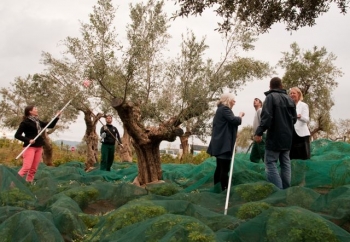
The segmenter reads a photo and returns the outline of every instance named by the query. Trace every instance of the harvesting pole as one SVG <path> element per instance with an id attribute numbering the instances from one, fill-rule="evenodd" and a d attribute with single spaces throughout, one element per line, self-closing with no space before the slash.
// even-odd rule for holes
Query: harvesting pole
<path id="1" fill-rule="evenodd" d="M 34 139 L 35 140 L 41 135 L 54 120 L 58 117 L 71 102 L 81 91 L 78 91 L 75 96 L 67 102 L 63 108 L 58 112 L 57 113 L 51 120 L 37 135 Z M 15 159 L 17 159 L 30 147 L 31 143 L 29 143 L 21 152 Z M 88 87 L 90 86 L 91 82 L 88 80 L 84 80 L 83 82 L 83 86 L 87 88 Z"/>
<path id="2" fill-rule="evenodd" d="M 225 206 L 224 215 L 227 215 L 228 204 L 229 202 L 230 192 L 232 180 L 232 176 L 233 172 L 234 164 L 235 151 L 236 147 L 236 141 L 235 144 L 233 148 L 233 152 L 231 162 L 230 169 L 229 180 L 227 190 L 226 201 Z"/>

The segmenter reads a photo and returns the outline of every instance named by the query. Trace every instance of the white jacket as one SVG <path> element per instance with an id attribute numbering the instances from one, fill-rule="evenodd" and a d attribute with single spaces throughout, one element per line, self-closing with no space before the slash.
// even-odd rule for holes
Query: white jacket
<path id="1" fill-rule="evenodd" d="M 296 106 L 296 109 L 297 115 L 301 114 L 301 117 L 297 119 L 297 121 L 294 125 L 295 130 L 298 135 L 298 136 L 303 137 L 311 135 L 309 129 L 307 125 L 309 121 L 309 108 L 307 104 L 301 101 L 299 101 Z"/>

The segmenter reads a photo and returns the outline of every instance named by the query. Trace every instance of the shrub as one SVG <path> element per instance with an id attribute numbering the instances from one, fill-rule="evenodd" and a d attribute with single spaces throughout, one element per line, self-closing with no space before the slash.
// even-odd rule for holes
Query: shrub
<path id="1" fill-rule="evenodd" d="M 73 199 L 79 205 L 81 209 L 84 209 L 89 203 L 89 202 L 93 201 L 98 197 L 99 191 L 96 189 L 92 187 L 87 186 L 85 187 L 77 187 L 64 191 L 63 193 Z"/>
<path id="2" fill-rule="evenodd" d="M 140 204 L 133 204 L 122 207 L 108 215 L 107 216 L 107 223 L 103 228 L 110 233 L 133 224 L 143 221 L 147 219 L 159 216 L 166 213 L 166 211 L 163 207 L 154 205 L 153 202 L 145 201 Z"/>
<path id="3" fill-rule="evenodd" d="M 237 217 L 244 220 L 254 218 L 265 210 L 269 209 L 272 206 L 264 202 L 248 202 L 250 203 L 243 204 L 239 209 L 237 213 Z"/>
<path id="4" fill-rule="evenodd" d="M 170 196 L 175 194 L 179 192 L 180 188 L 176 185 L 171 183 L 159 183 L 161 184 L 157 184 L 147 185 L 146 189 L 152 193 L 157 195 L 166 196 Z"/>
<path id="5" fill-rule="evenodd" d="M 273 184 L 269 183 L 251 183 L 249 184 L 243 184 L 238 186 L 234 189 L 237 194 L 246 202 L 257 201 L 263 199 L 267 197 L 273 192 L 275 188 Z"/>

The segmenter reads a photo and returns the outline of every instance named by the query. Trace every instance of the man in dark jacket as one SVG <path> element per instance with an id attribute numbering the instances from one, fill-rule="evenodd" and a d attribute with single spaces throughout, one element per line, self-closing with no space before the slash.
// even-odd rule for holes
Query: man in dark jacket
<path id="1" fill-rule="evenodd" d="M 297 120 L 296 107 L 294 102 L 287 94 L 286 90 L 282 89 L 282 83 L 280 78 L 275 77 L 270 80 L 270 91 L 265 92 L 266 98 L 263 105 L 260 124 L 256 130 L 254 140 L 257 142 L 261 142 L 263 133 L 267 129 L 265 161 L 267 180 L 277 186 L 278 188 L 283 189 L 290 187 L 291 179 L 291 167 L 289 155 L 292 142 L 294 124 Z M 280 163 L 281 173 L 280 175 L 277 168 L 277 163 L 278 159 Z"/>
<path id="2" fill-rule="evenodd" d="M 106 119 L 106 125 L 102 126 L 100 131 L 101 141 L 102 144 L 101 149 L 101 161 L 100 170 L 110 171 L 111 166 L 112 166 L 114 160 L 115 146 L 116 139 L 118 139 L 119 144 L 122 144 L 121 141 L 119 133 L 116 127 L 112 125 L 112 116 L 107 114 Z"/>

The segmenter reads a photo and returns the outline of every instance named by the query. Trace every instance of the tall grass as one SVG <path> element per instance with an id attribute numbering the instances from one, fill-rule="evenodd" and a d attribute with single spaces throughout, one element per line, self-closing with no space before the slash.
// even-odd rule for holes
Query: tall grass
<path id="1" fill-rule="evenodd" d="M 0 138 L 0 164 L 2 164 L 11 167 L 22 166 L 22 158 L 16 159 L 19 153 L 20 154 L 23 149 L 23 143 L 18 141 L 15 139 Z M 56 166 L 71 161 L 79 161 L 84 162 L 86 158 L 85 153 L 77 150 L 73 152 L 65 148 L 60 147 L 54 143 L 52 143 L 53 149 L 53 164 Z"/>
<path id="2" fill-rule="evenodd" d="M 9 139 L 2 137 L 4 138 L 0 138 L 0 163 L 10 167 L 22 166 L 22 158 L 15 159 L 22 150 L 24 145 L 20 142 L 14 139 Z M 83 145 L 79 145 L 75 151 L 71 151 L 68 147 L 64 146 L 60 146 L 52 142 L 53 150 L 53 162 L 54 166 L 58 166 L 65 163 L 72 161 L 76 161 L 85 162 L 86 158 L 86 147 Z M 203 151 L 196 155 L 188 154 L 182 157 L 183 158 L 178 157 L 174 158 L 170 155 L 165 154 L 161 156 L 161 162 L 165 164 L 167 163 L 184 164 L 199 164 L 209 157 L 209 155 Z M 116 162 L 121 160 L 118 154 L 116 154 L 115 158 Z M 137 163 L 137 157 L 133 156 L 133 160 Z M 100 151 L 98 154 L 98 162 L 100 162 Z"/>

